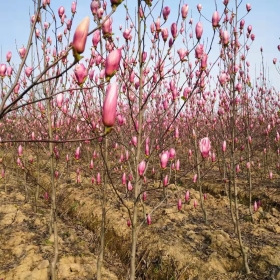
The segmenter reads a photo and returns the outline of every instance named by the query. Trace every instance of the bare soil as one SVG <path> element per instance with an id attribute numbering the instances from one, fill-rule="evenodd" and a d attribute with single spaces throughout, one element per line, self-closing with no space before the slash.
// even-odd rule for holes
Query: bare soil
<path id="1" fill-rule="evenodd" d="M 189 202 L 184 201 L 184 194 L 191 179 L 187 178 L 181 185 L 170 185 L 166 188 L 168 199 L 162 203 L 162 191 L 156 190 L 148 193 L 147 200 L 139 208 L 139 220 L 141 224 L 138 241 L 137 254 L 137 279 L 223 279 L 280 279 L 280 214 L 279 210 L 280 190 L 275 185 L 268 187 L 264 184 L 254 187 L 253 198 L 262 198 L 262 206 L 253 214 L 252 221 L 249 212 L 245 181 L 238 180 L 240 221 L 243 241 L 248 251 L 251 274 L 244 275 L 241 252 L 231 219 L 228 197 L 225 195 L 223 183 L 211 179 L 206 180 L 203 187 L 207 195 L 205 204 L 209 222 L 204 222 L 202 212 L 199 205 L 199 191 L 193 188 L 188 188 L 191 195 Z M 7 183 L 7 194 L 4 190 L 4 179 L 0 185 L 0 279 L 26 279 L 39 280 L 50 279 L 50 265 L 53 253 L 53 236 L 49 234 L 50 201 L 45 199 L 41 190 L 37 213 L 32 199 L 26 202 L 24 194 L 24 181 L 16 177 L 16 174 L 10 173 Z M 59 230 L 59 260 L 57 268 L 58 279 L 95 279 L 96 263 L 99 250 L 99 237 L 101 214 L 100 186 L 92 185 L 89 178 L 83 176 L 81 185 L 75 183 L 75 174 L 71 174 L 71 182 L 66 183 L 66 177 L 60 177 L 57 185 L 59 212 L 58 226 Z M 128 279 L 130 254 L 131 228 L 127 226 L 128 214 L 126 209 L 117 199 L 109 185 L 106 188 L 107 209 L 105 257 L 103 275 L 103 279 Z M 35 189 L 37 173 L 29 171 L 27 178 L 28 191 L 33 194 Z M 49 191 L 49 181 L 47 171 L 40 174 L 40 185 Z M 119 186 L 119 193 L 126 202 L 128 207 L 132 207 L 132 199 Z M 152 223 L 149 227 L 145 220 L 146 213 L 151 213 Z M 177 208 L 178 196 L 183 200 L 183 208 L 179 212 Z M 198 200 L 198 207 L 194 208 L 194 200 Z M 18 177 L 23 177 L 21 172 Z"/>

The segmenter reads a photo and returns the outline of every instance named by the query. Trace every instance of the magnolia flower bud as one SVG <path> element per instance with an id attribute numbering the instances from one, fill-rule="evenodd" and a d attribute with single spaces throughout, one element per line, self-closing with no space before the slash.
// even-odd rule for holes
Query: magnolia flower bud
<path id="1" fill-rule="evenodd" d="M 183 19 L 187 19 L 186 18 L 188 14 L 188 8 L 189 10 L 188 4 L 184 4 L 181 9 L 181 14 Z"/>
<path id="2" fill-rule="evenodd" d="M 201 39 L 203 31 L 203 27 L 201 22 L 198 22 L 195 29 L 196 37 L 198 41 Z"/>
<path id="3" fill-rule="evenodd" d="M 144 172 L 146 168 L 146 163 L 144 160 L 140 162 L 138 166 L 138 172 L 139 176 L 143 176 Z"/>
<path id="4" fill-rule="evenodd" d="M 56 102 L 58 107 L 61 108 L 62 106 L 62 105 L 64 98 L 62 93 L 59 93 L 56 97 Z"/>
<path id="5" fill-rule="evenodd" d="M 151 225 L 151 217 L 149 213 L 147 216 L 147 224 L 150 225 Z"/>
<path id="6" fill-rule="evenodd" d="M 219 27 L 220 16 L 218 12 L 219 11 L 215 11 L 213 14 L 212 19 L 212 24 L 213 28 Z"/>
<path id="7" fill-rule="evenodd" d="M 167 6 L 163 8 L 162 12 L 164 20 L 166 21 L 169 15 L 171 10 L 169 10 L 171 9 Z"/>
<path id="8" fill-rule="evenodd" d="M 160 162 L 161 168 L 165 169 L 167 165 L 169 157 L 166 153 L 164 153 L 161 155 Z"/>
<path id="9" fill-rule="evenodd" d="M 108 133 L 111 129 L 115 122 L 116 116 L 117 101 L 118 95 L 118 83 L 114 82 L 114 83 L 108 85 L 106 91 L 106 96 L 104 100 L 102 116 L 102 120 L 105 127 L 105 133 Z"/>
<path id="10" fill-rule="evenodd" d="M 107 80 L 110 80 L 111 77 L 113 77 L 119 68 L 121 57 L 121 49 L 114 49 L 116 50 L 111 51 L 107 57 L 106 59 L 105 66 L 105 75 Z"/>
<path id="11" fill-rule="evenodd" d="M 189 190 L 188 190 L 185 195 L 185 201 L 188 201 L 190 197 L 190 194 Z"/>
<path id="12" fill-rule="evenodd" d="M 211 147 L 211 143 L 208 137 L 204 137 L 206 138 L 201 139 L 199 144 L 199 148 L 202 156 L 203 158 L 207 158 L 209 155 L 209 154 Z"/>
<path id="13" fill-rule="evenodd" d="M 23 154 L 23 149 L 21 145 L 19 145 L 18 150 L 18 155 L 20 158 Z"/>
<path id="14" fill-rule="evenodd" d="M 76 7 L 77 3 L 74 1 L 73 3 L 72 1 L 71 10 L 72 14 L 75 14 L 76 12 Z"/>
<path id="15" fill-rule="evenodd" d="M 178 199 L 177 207 L 179 211 L 182 209 L 182 200 L 180 199 Z"/>
<path id="16" fill-rule="evenodd" d="M 73 50 L 73 55 L 75 59 L 75 60 L 79 61 L 82 57 L 79 55 L 84 52 L 89 28 L 90 21 L 89 17 L 87 17 L 82 20 L 82 21 L 78 26 L 75 31 L 72 44 Z"/>
<path id="17" fill-rule="evenodd" d="M 246 8 L 247 12 L 250 12 L 251 8 L 251 6 L 248 2 L 246 5 Z"/>
<path id="18" fill-rule="evenodd" d="M 9 51 L 6 55 L 6 61 L 9 62 L 10 62 L 12 55 L 11 51 Z"/>

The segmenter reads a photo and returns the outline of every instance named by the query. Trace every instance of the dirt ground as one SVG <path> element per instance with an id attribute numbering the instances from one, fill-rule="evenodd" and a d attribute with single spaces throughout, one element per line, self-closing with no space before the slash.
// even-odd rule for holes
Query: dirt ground
<path id="1" fill-rule="evenodd" d="M 199 191 L 190 187 L 190 201 L 184 201 L 185 185 L 168 185 L 167 190 L 168 201 L 162 202 L 162 193 L 156 190 L 149 192 L 143 206 L 139 205 L 139 220 L 141 224 L 138 241 L 137 254 L 137 279 L 225 279 L 280 279 L 280 214 L 279 210 L 280 190 L 276 188 L 255 187 L 253 197 L 262 197 L 262 204 L 253 215 L 253 222 L 250 217 L 246 198 L 240 186 L 239 208 L 242 239 L 248 251 L 251 274 L 244 275 L 241 252 L 231 219 L 229 201 L 223 190 L 223 183 L 209 181 L 203 186 L 207 196 L 205 203 L 209 223 L 204 222 L 202 212 L 198 202 L 198 208 L 193 206 L 195 200 L 199 202 Z M 50 279 L 50 265 L 53 253 L 53 236 L 49 234 L 50 202 L 40 193 L 39 206 L 36 214 L 33 200 L 25 201 L 23 181 L 17 179 L 15 175 L 11 175 L 7 184 L 7 192 L 4 191 L 4 182 L 0 181 L 0 252 L 0 279 L 21 279 L 44 280 Z M 63 177 L 57 187 L 59 211 L 58 227 L 59 231 L 59 259 L 57 269 L 58 279 L 95 279 L 96 263 L 99 250 L 99 237 L 101 214 L 100 187 L 90 183 L 90 178 L 84 177 L 81 184 L 74 183 L 74 177 L 71 183 L 66 183 Z M 131 228 L 127 226 L 128 213 L 125 207 L 116 199 L 110 186 L 106 187 L 107 208 L 105 257 L 103 275 L 103 279 L 128 279 L 130 251 Z M 26 180 L 31 194 L 34 189 L 34 179 L 30 173 Z M 131 195 L 119 192 L 129 207 L 132 207 Z M 149 227 L 145 221 L 145 213 L 151 213 L 152 223 Z M 178 197 L 182 198 L 183 206 L 180 212 L 177 208 Z M 41 179 L 41 183 L 48 185 L 46 173 Z M 240 180 L 239 185 L 245 184 Z"/>

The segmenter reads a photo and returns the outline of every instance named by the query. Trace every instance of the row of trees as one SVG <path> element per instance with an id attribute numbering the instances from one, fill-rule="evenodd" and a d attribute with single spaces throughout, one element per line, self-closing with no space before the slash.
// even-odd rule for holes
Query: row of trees
<path id="1" fill-rule="evenodd" d="M 238 239 L 246 273 L 250 273 L 247 248 L 243 243 L 239 220 L 237 176 L 243 175 L 247 177 L 249 198 L 248 210 L 251 216 L 258 205 L 253 209 L 252 186 L 252 175 L 261 171 L 262 176 L 273 179 L 275 171 L 279 169 L 279 148 L 278 118 L 279 94 L 268 84 L 264 72 L 254 83 L 250 76 L 250 63 L 247 59 L 251 44 L 255 38 L 251 25 L 247 25 L 244 18 L 251 10 L 250 3 L 244 7 L 242 2 L 224 0 L 220 10 L 214 5 L 212 19 L 204 19 L 202 5 L 196 5 L 200 20 L 194 23 L 189 14 L 190 6 L 179 1 L 172 9 L 162 1 L 137 0 L 137 4 L 124 4 L 122 0 L 111 0 L 109 6 L 105 1 L 93 0 L 90 4 L 91 19 L 87 17 L 78 26 L 73 34 L 72 29 L 77 7 L 76 1 L 71 4 L 71 18 L 67 21 L 64 7 L 60 7 L 57 13 L 52 10 L 51 0 L 38 0 L 31 20 L 30 35 L 25 47 L 19 48 L 20 65 L 15 67 L 12 53 L 7 53 L 7 63 L 1 63 L 1 101 L 0 105 L 2 152 L 8 156 L 11 145 L 18 155 L 12 159 L 20 168 L 27 170 L 28 161 L 38 163 L 43 160 L 42 149 L 46 152 L 50 168 L 51 197 L 50 234 L 54 233 L 54 255 L 51 268 L 52 279 L 56 279 L 56 266 L 59 254 L 58 244 L 56 179 L 60 178 L 59 163 L 66 163 L 68 175 L 72 167 L 77 175 L 76 181 L 80 184 L 83 173 L 90 174 L 93 185 L 101 185 L 102 219 L 100 237 L 100 250 L 97 265 L 97 279 L 101 279 L 101 269 L 104 257 L 106 213 L 108 208 L 107 193 L 111 191 L 127 210 L 128 224 L 131 228 L 130 279 L 135 279 L 137 239 L 143 221 L 152 224 L 152 213 L 170 198 L 165 190 L 171 182 L 177 184 L 183 176 L 191 176 L 200 192 L 199 204 L 207 224 L 207 210 L 204 205 L 205 194 L 202 185 L 205 175 L 218 169 L 229 199 L 234 231 Z M 139 211 L 150 192 L 162 190 L 162 199 L 150 212 L 139 218 Z M 26 186 L 26 200 L 33 200 L 36 206 L 41 192 L 48 198 L 47 187 L 40 187 L 38 174 L 38 184 L 32 195 Z M 125 13 L 124 25 L 115 27 L 114 16 L 123 9 Z M 2 157 L 2 176 L 4 179 L 9 166 L 8 157 Z M 206 24 L 212 26 L 212 37 L 204 38 L 203 31 Z M 182 193 L 176 193 L 179 211 L 182 204 Z M 92 50 L 84 59 L 81 55 L 90 44 Z M 218 57 L 210 56 L 213 47 L 219 48 Z M 90 20 L 97 26 L 89 31 Z M 126 199 L 133 200 L 133 207 L 129 207 Z M 124 193 L 132 193 L 127 199 Z"/>

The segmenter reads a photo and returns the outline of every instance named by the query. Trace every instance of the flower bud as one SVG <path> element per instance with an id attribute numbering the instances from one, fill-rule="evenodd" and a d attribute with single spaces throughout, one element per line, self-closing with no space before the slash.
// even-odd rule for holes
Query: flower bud
<path id="1" fill-rule="evenodd" d="M 74 57 L 78 62 L 82 57 L 79 55 L 84 52 L 89 28 L 90 21 L 89 17 L 85 17 L 78 26 L 75 31 L 72 44 L 73 50 L 73 55 Z"/>
<path id="2" fill-rule="evenodd" d="M 103 123 L 105 127 L 105 133 L 108 133 L 111 129 L 115 122 L 116 116 L 117 101 L 118 95 L 118 83 L 114 82 L 114 83 L 108 85 L 106 90 L 106 94 L 103 105 L 102 120 Z"/>
<path id="3" fill-rule="evenodd" d="M 170 9 L 167 5 L 166 7 L 164 7 L 162 11 L 163 17 L 165 21 L 167 20 L 171 10 Z"/>
<path id="4" fill-rule="evenodd" d="M 165 152 L 163 153 L 162 154 L 160 160 L 160 162 L 161 168 L 165 169 L 167 165 L 169 157 Z"/>
<path id="5" fill-rule="evenodd" d="M 177 207 L 179 211 L 182 209 L 182 200 L 180 199 L 178 199 Z"/>
<path id="6" fill-rule="evenodd" d="M 200 139 L 199 147 L 201 154 L 203 158 L 207 158 L 209 155 L 209 154 L 211 147 L 211 143 L 209 138 L 207 137 Z"/>
<path id="7" fill-rule="evenodd" d="M 76 12 L 76 7 L 77 3 L 74 1 L 73 1 L 71 6 L 71 10 L 72 14 L 75 14 Z"/>
<path id="8" fill-rule="evenodd" d="M 203 27 L 201 22 L 198 22 L 195 29 L 196 37 L 198 41 L 201 39 L 203 32 Z"/>
<path id="9" fill-rule="evenodd" d="M 121 57 L 121 49 L 114 49 L 116 50 L 111 51 L 107 57 L 106 59 L 105 66 L 105 75 L 107 80 L 110 80 L 111 77 L 113 77 L 119 68 Z"/>
<path id="10" fill-rule="evenodd" d="M 9 62 L 10 62 L 12 55 L 11 51 L 9 51 L 6 55 L 6 61 Z"/>
<path id="11" fill-rule="evenodd" d="M 188 4 L 184 4 L 181 9 L 181 14 L 183 19 L 187 19 L 186 18 L 188 14 L 188 8 L 189 10 Z"/>
<path id="12" fill-rule="evenodd" d="M 140 162 L 138 166 L 138 172 L 139 176 L 143 176 L 144 173 L 146 168 L 146 163 L 144 160 Z"/>
<path id="13" fill-rule="evenodd" d="M 215 11 L 213 14 L 212 19 L 212 24 L 213 28 L 219 27 L 220 16 L 218 12 L 219 11 Z"/>

